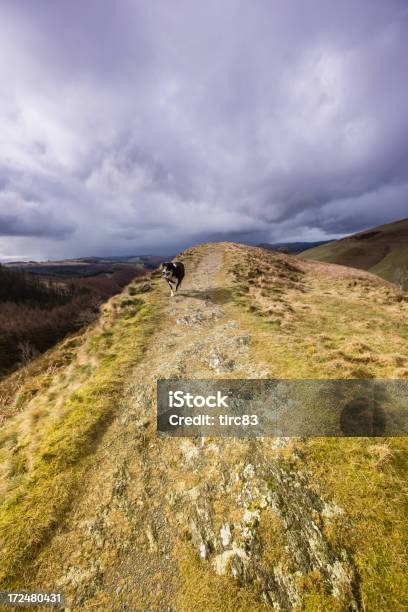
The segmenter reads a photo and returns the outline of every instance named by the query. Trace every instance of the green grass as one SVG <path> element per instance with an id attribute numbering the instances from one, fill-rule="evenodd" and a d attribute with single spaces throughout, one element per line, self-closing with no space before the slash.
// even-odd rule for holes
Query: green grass
<path id="1" fill-rule="evenodd" d="M 408 444 L 406 439 L 398 438 L 376 440 L 364 438 L 348 439 L 327 439 L 315 438 L 301 445 L 303 459 L 302 464 L 312 471 L 327 497 L 335 500 L 345 512 L 337 517 L 332 533 L 326 534 L 329 539 L 341 542 L 343 546 L 352 552 L 360 577 L 360 593 L 363 609 L 372 612 L 379 612 L 385 610 L 401 611 L 408 609 L 408 580 L 407 567 L 408 517 L 406 476 L 408 468 Z"/>
<path id="2" fill-rule="evenodd" d="M 8 473 L 8 492 L 0 509 L 0 525 L 1 547 L 0 581 L 3 588 L 22 587 L 24 573 L 41 547 L 51 536 L 54 528 L 61 520 L 69 506 L 86 468 L 88 456 L 92 453 L 100 437 L 114 415 L 130 370 L 142 357 L 157 322 L 159 302 L 143 295 L 144 299 L 132 300 L 132 308 L 136 302 L 138 309 L 130 317 L 121 306 L 119 297 L 111 301 L 114 308 L 119 301 L 120 314 L 111 315 L 108 329 L 102 330 L 97 326 L 91 331 L 90 345 L 92 353 L 98 355 L 99 365 L 93 371 L 85 370 L 86 379 L 77 390 L 69 395 L 64 403 L 61 413 L 42 419 L 42 430 L 37 443 L 24 439 L 19 429 L 13 434 L 14 421 L 10 421 L 2 439 L 3 450 L 15 457 Z M 44 415 L 53 410 L 51 406 L 42 406 Z M 43 404 L 48 402 L 47 397 L 42 397 Z"/>

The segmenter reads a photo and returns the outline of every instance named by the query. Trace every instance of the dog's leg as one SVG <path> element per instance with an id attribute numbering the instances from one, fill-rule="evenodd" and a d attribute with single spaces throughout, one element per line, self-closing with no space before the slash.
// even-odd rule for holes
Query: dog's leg
<path id="1" fill-rule="evenodd" d="M 169 280 L 168 282 L 171 292 L 171 297 L 175 296 L 174 295 L 172 284 Z"/>

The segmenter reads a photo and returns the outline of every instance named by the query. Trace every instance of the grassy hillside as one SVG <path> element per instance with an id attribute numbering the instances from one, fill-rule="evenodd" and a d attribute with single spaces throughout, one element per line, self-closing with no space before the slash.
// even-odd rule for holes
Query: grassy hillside
<path id="1" fill-rule="evenodd" d="M 304 261 L 292 256 L 236 246 L 235 250 L 237 254 L 236 263 L 231 263 L 238 304 L 247 306 L 248 311 L 257 315 L 257 338 L 260 354 L 271 364 L 272 374 L 278 378 L 402 378 L 408 376 L 408 359 L 406 345 L 408 338 L 408 327 L 406 316 L 408 309 L 407 296 L 390 284 L 369 273 L 341 266 L 334 266 L 313 261 Z"/>
<path id="2" fill-rule="evenodd" d="M 408 219 L 404 219 L 397 222 L 376 227 L 368 230 L 303 252 L 299 257 L 339 264 L 370 271 L 385 279 L 408 288 Z"/>
<path id="3" fill-rule="evenodd" d="M 274 251 L 278 251 L 289 254 L 296 254 L 304 251 L 310 249 L 315 248 L 324 244 L 326 244 L 330 241 L 319 241 L 315 242 L 295 242 L 273 243 L 261 243 L 256 246 Z"/>
<path id="4" fill-rule="evenodd" d="M 31 363 L 23 376 L 14 375 L 0 383 L 0 395 L 3 399 L 3 423 L 0 438 L 0 585 L 4 588 L 59 588 L 65 592 L 72 610 L 120 609 L 200 611 L 259 610 L 336 611 L 357 608 L 369 611 L 402 610 L 408 606 L 406 480 L 408 464 L 407 444 L 405 438 L 308 439 L 181 439 L 157 437 L 155 429 L 155 394 L 157 378 L 408 378 L 408 303 L 405 293 L 367 272 L 315 262 L 243 245 L 222 243 L 199 245 L 179 255 L 188 270 L 180 296 L 170 300 L 167 286 L 155 273 L 149 281 L 134 282 L 104 306 L 99 320 Z"/>
<path id="5" fill-rule="evenodd" d="M 275 253 L 268 256 L 263 250 L 234 246 L 229 249 L 235 301 L 240 307 L 244 321 L 256 330 L 256 359 L 270 365 L 272 377 L 279 378 L 408 378 L 408 297 L 386 282 L 369 273 L 350 268 L 303 260 Z M 361 591 L 361 605 L 364 610 L 403 610 L 408 604 L 408 582 L 405 575 L 408 561 L 404 540 L 408 537 L 407 488 L 405 475 L 408 465 L 408 444 L 406 438 L 381 439 L 357 438 L 344 439 L 313 438 L 295 442 L 299 451 L 295 455 L 299 469 L 309 469 L 329 499 L 343 509 L 327 530 L 338 547 L 341 541 L 352 554 L 357 564 Z M 332 601 L 325 602 L 323 594 L 314 584 L 311 597 L 301 609 L 314 610 L 345 610 Z"/>
<path id="6" fill-rule="evenodd" d="M 144 269 L 140 266 L 124 264 L 116 264 L 108 270 L 100 270 L 82 277 L 78 272 L 70 276 L 59 277 L 55 274 L 49 275 L 44 271 L 33 273 L 31 268 L 24 268 L 0 266 L 0 376 L 11 372 L 20 366 L 25 366 L 36 356 L 44 352 L 63 338 L 94 320 L 99 314 L 99 306 L 111 296 L 120 292 L 132 279 L 145 273 Z"/>
<path id="7" fill-rule="evenodd" d="M 75 490 L 84 474 L 87 458 L 93 451 L 101 435 L 113 417 L 130 366 L 142 358 L 147 339 L 152 332 L 156 308 L 146 296 L 150 290 L 150 284 L 136 282 L 129 289 L 127 294 L 107 304 L 99 322 L 78 336 L 61 343 L 51 354 L 41 358 L 32 376 L 14 380 L 11 386 L 14 392 L 10 397 L 8 379 L 1 383 L 8 404 L 2 408 L 4 417 L 17 413 L 0 434 L 1 483 L 0 494 L 4 501 L 0 511 L 0 528 L 2 549 L 0 578 L 13 576 L 15 582 L 21 580 L 21 571 L 51 532 L 72 500 Z"/>

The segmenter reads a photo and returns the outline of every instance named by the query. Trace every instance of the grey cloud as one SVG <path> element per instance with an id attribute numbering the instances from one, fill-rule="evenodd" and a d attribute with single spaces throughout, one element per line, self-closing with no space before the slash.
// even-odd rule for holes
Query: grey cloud
<path id="1" fill-rule="evenodd" d="M 74 228 L 65 223 L 61 224 L 57 221 L 44 220 L 44 216 L 29 216 L 25 219 L 12 214 L 0 214 L 0 236 L 25 236 L 46 237 L 53 240 L 65 239 L 73 233 Z"/>
<path id="2" fill-rule="evenodd" d="M 43 214 L 24 214 L 24 218 L 11 213 L 9 214 L 0 212 L 0 236 L 28 236 L 41 238 L 45 237 L 52 240 L 58 240 L 65 239 L 73 233 L 75 228 L 69 225 L 65 222 L 60 222 L 55 219 L 49 219 Z"/>
<path id="3" fill-rule="evenodd" d="M 0 9 L 0 120 L 3 144 L 0 154 L 0 190 L 13 192 L 22 201 L 36 201 L 35 211 L 23 205 L 10 214 L 0 198 L 0 252 L 13 250 L 13 236 L 33 236 L 26 248 L 50 256 L 142 251 L 175 250 L 195 241 L 230 237 L 247 241 L 331 238 L 406 216 L 408 175 L 408 85 L 408 10 L 405 0 L 346 0 L 342 2 L 287 0 L 209 0 L 205 4 L 196 0 L 117 0 L 90 0 L 86 3 L 44 0 L 4 0 Z M 35 236 L 41 237 L 41 247 L 35 247 Z M 52 237 L 64 239 L 56 244 Z"/>
<path id="4" fill-rule="evenodd" d="M 25 236 L 43 238 L 54 240 L 64 240 L 71 236 L 75 231 L 75 225 L 69 222 L 64 214 L 60 215 L 47 204 L 29 199 L 23 199 L 19 193 L 10 191 L 0 191 L 0 237 L 20 237 Z"/>

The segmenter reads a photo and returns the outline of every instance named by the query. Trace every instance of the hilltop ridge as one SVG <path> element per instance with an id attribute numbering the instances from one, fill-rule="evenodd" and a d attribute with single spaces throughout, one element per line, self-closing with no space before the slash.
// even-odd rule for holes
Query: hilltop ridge
<path id="1" fill-rule="evenodd" d="M 209 439 L 157 438 L 155 430 L 155 390 L 157 378 L 333 378 L 408 377 L 406 349 L 408 300 L 405 293 L 368 272 L 316 262 L 233 243 L 200 244 L 179 254 L 188 271 L 181 291 L 173 300 L 157 271 L 149 279 L 136 280 L 102 307 L 99 320 L 39 358 L 22 374 L 1 383 L 4 422 L 0 438 L 0 480 L 1 584 L 8 588 L 39 587 L 64 590 L 72 610 L 108 609 L 155 610 L 304 610 L 353 609 L 397 609 L 403 600 L 408 603 L 408 588 L 404 564 L 404 484 L 407 462 L 405 439 Z"/>

